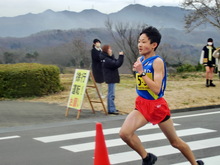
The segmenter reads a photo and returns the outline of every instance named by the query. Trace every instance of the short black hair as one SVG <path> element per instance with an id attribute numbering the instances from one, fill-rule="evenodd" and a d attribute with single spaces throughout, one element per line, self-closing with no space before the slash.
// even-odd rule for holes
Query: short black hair
<path id="1" fill-rule="evenodd" d="M 149 26 L 149 27 L 143 29 L 141 33 L 140 34 L 140 35 L 145 34 L 146 34 L 146 35 L 149 39 L 151 42 L 152 43 L 156 42 L 157 44 L 157 48 L 156 46 L 154 50 L 156 50 L 160 43 L 161 39 L 161 35 L 159 31 L 154 27 L 153 26 Z"/>
<path id="2" fill-rule="evenodd" d="M 213 42 L 213 39 L 212 38 L 208 38 L 207 42 Z"/>
<path id="3" fill-rule="evenodd" d="M 98 39 L 94 39 L 93 42 L 95 44 L 97 42 L 101 43 L 102 42 Z"/>

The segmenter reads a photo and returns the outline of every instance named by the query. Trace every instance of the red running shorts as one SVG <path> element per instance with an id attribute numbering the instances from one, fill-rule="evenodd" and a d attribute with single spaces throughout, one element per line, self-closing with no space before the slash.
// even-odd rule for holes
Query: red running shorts
<path id="1" fill-rule="evenodd" d="M 148 122 L 150 122 L 155 125 L 156 124 L 161 123 L 167 116 L 171 116 L 170 110 L 166 101 L 164 98 L 160 98 L 156 100 L 148 100 L 143 98 L 139 96 L 136 98 L 135 105 L 135 109 L 139 111 L 145 118 Z"/>

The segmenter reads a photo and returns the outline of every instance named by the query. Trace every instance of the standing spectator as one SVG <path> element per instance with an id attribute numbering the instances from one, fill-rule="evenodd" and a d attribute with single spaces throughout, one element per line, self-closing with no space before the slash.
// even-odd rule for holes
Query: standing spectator
<path id="1" fill-rule="evenodd" d="M 91 51 L 92 63 L 92 72 L 97 85 L 99 91 L 102 98 L 104 98 L 104 96 L 102 90 L 102 84 L 104 81 L 102 65 L 100 57 L 100 54 L 102 50 L 101 49 L 101 41 L 98 39 L 94 39 L 93 42 L 93 47 Z"/>
<path id="2" fill-rule="evenodd" d="M 114 102 L 115 98 L 115 83 L 119 83 L 120 82 L 120 78 L 118 69 L 123 63 L 124 57 L 123 52 L 119 52 L 119 57 L 120 58 L 116 59 L 112 52 L 110 45 L 105 45 L 102 47 L 101 60 L 102 58 L 103 68 L 104 80 L 108 85 L 108 93 L 107 104 L 108 114 L 111 114 L 118 115 L 118 110 L 116 110 L 116 107 Z"/>
<path id="3" fill-rule="evenodd" d="M 218 64 L 218 69 L 219 77 L 220 79 L 220 47 L 218 48 L 214 51 L 213 56 L 214 57 L 217 59 L 218 63 L 217 66 Z"/>
<path id="4" fill-rule="evenodd" d="M 206 87 L 212 86 L 210 87 L 215 87 L 215 84 L 213 84 L 213 76 L 215 65 L 215 58 L 212 56 L 214 51 L 217 49 L 214 46 L 212 37 L 211 39 L 210 37 L 207 41 L 207 45 L 203 47 L 201 54 L 200 60 L 200 64 L 203 64 L 205 66 L 206 72 Z"/>

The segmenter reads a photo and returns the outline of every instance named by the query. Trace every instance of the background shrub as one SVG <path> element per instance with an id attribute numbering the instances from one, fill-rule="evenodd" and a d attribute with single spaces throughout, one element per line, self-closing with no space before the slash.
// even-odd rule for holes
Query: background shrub
<path id="1" fill-rule="evenodd" d="M 177 71 L 178 73 L 185 72 L 191 72 L 200 71 L 204 71 L 205 70 L 204 66 L 200 64 L 196 65 L 187 64 L 183 64 L 183 65 L 177 67 Z"/>
<path id="2" fill-rule="evenodd" d="M 1 64 L 0 67 L 0 97 L 11 98 L 25 97 L 46 95 L 48 94 L 57 92 L 61 90 L 60 77 L 59 78 L 60 71 L 58 67 L 53 65 L 45 65 L 33 63 L 20 63 L 18 64 Z"/>

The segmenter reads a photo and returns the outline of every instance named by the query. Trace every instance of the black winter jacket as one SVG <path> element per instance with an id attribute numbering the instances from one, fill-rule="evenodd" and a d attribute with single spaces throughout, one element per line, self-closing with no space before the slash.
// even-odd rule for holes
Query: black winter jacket
<path id="1" fill-rule="evenodd" d="M 91 51 L 92 65 L 92 70 L 94 78 L 97 83 L 103 83 L 104 81 L 103 72 L 102 65 L 100 57 L 101 49 L 100 51 L 98 50 L 94 47 Z"/>
<path id="2" fill-rule="evenodd" d="M 112 83 L 118 83 L 120 82 L 120 78 L 118 69 L 123 63 L 124 59 L 124 55 L 119 55 L 119 58 L 117 59 L 113 56 L 115 55 L 110 56 L 106 53 L 102 52 L 100 56 L 102 61 L 103 70 L 104 80 L 107 84 Z"/>
<path id="3" fill-rule="evenodd" d="M 215 64 L 216 62 L 214 57 L 212 56 L 211 61 L 209 61 L 209 50 L 206 45 L 205 47 L 204 45 L 203 49 L 204 53 L 203 62 L 203 64 L 206 65 L 209 63 L 211 64 Z M 213 53 L 216 49 L 213 45 L 212 49 L 212 53 L 213 55 Z"/>

